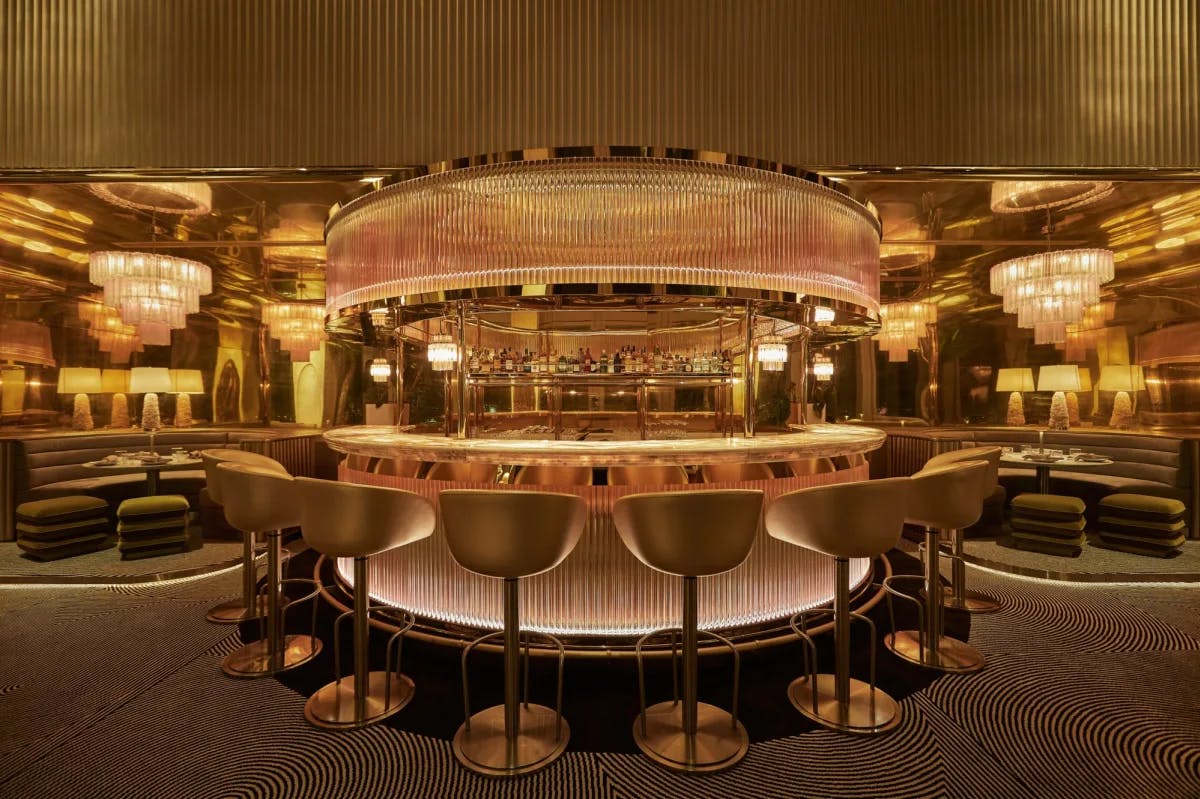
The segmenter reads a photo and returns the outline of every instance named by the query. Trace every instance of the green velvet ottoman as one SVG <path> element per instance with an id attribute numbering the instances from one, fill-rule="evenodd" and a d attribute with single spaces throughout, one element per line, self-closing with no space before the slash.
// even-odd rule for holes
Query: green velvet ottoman
<path id="1" fill-rule="evenodd" d="M 1018 548 L 1059 556 L 1076 557 L 1080 555 L 1085 541 L 1085 503 L 1077 497 L 1048 494 L 1026 493 L 1013 498 L 1010 521 L 1012 542 Z"/>
<path id="2" fill-rule="evenodd" d="M 189 549 L 188 525 L 188 503 L 185 497 L 178 495 L 156 495 L 129 499 L 122 502 L 117 511 L 118 521 L 117 531 L 119 537 L 118 548 L 123 559 L 134 559 L 180 553 Z"/>
<path id="3" fill-rule="evenodd" d="M 1186 506 L 1179 500 L 1138 494 L 1118 493 L 1103 498 L 1099 503 L 1098 538 L 1095 542 L 1097 546 L 1153 557 L 1170 557 L 1178 555 L 1189 532 L 1185 520 Z"/>
<path id="4" fill-rule="evenodd" d="M 28 556 L 43 561 L 53 560 L 98 551 L 112 546 L 111 530 L 108 517 L 108 502 L 96 497 L 75 495 L 24 503 L 18 506 L 15 512 L 18 547 Z"/>

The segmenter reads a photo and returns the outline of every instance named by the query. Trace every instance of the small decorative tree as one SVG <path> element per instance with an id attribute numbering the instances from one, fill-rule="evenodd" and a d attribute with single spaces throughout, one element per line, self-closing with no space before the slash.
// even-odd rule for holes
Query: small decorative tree
<path id="1" fill-rule="evenodd" d="M 1008 403 L 1006 423 L 1010 426 L 1023 426 L 1026 422 L 1023 407 L 1023 400 L 1021 394 L 1015 391 L 1010 394 Z"/>
<path id="2" fill-rule="evenodd" d="M 1078 398 L 1075 392 L 1067 392 L 1065 396 L 1069 420 L 1069 425 L 1076 426 L 1080 424 L 1079 403 Z"/>
<path id="3" fill-rule="evenodd" d="M 77 393 L 74 398 L 72 427 L 76 430 L 90 430 L 95 429 L 90 407 L 90 401 L 88 395 L 83 393 Z"/>
<path id="4" fill-rule="evenodd" d="M 192 412 L 189 393 L 181 393 L 176 396 L 176 406 L 175 427 L 180 428 L 192 427 L 193 423 Z"/>
<path id="5" fill-rule="evenodd" d="M 112 403 L 112 410 L 110 427 L 115 428 L 127 428 L 131 426 L 127 396 L 123 393 L 114 393 Z"/>
<path id="6" fill-rule="evenodd" d="M 1133 410 L 1131 400 L 1129 394 L 1124 391 L 1119 391 L 1114 398 L 1112 414 L 1109 422 L 1110 427 L 1119 428 L 1127 428 L 1131 426 L 1133 418 Z"/>
<path id="7" fill-rule="evenodd" d="M 161 423 L 158 396 L 154 393 L 147 393 L 144 399 L 143 406 L 141 424 L 142 429 L 146 431 L 158 431 L 161 427 Z"/>
<path id="8" fill-rule="evenodd" d="M 1053 430 L 1065 430 L 1069 429 L 1070 420 L 1067 407 L 1067 403 L 1064 392 L 1059 391 L 1054 393 L 1051 405 L 1048 427 Z"/>

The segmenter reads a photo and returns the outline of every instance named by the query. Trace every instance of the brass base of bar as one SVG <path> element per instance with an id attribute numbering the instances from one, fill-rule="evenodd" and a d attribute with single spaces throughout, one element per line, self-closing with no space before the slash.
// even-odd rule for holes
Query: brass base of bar
<path id="1" fill-rule="evenodd" d="M 267 599 L 266 595 L 258 595 L 256 607 L 253 611 L 247 609 L 242 599 L 230 600 L 213 607 L 206 613 L 206 620 L 213 623 L 222 624 L 231 624 L 265 617 L 266 613 Z"/>
<path id="2" fill-rule="evenodd" d="M 221 665 L 222 670 L 229 676 L 243 678 L 254 678 L 268 676 L 297 667 L 313 659 L 320 653 L 322 646 L 320 639 L 307 635 L 288 635 L 285 639 L 281 658 L 283 666 L 273 670 L 267 640 L 254 641 L 239 648 L 225 657 Z"/>
<path id="3" fill-rule="evenodd" d="M 491 707 L 472 715 L 469 722 L 460 726 L 453 740 L 452 749 L 459 762 L 470 771 L 487 776 L 503 777 L 532 773 L 551 764 L 564 752 L 570 737 L 569 724 L 562 718 L 560 731 L 557 726 L 558 714 L 551 708 L 540 705 L 521 703 L 519 707 L 519 732 L 514 742 L 508 741 L 505 734 L 505 708 L 502 704 Z"/>
<path id="4" fill-rule="evenodd" d="M 919 633 L 915 630 L 905 630 L 884 636 L 884 645 L 895 654 L 903 659 L 924 667 L 958 673 L 968 673 L 981 670 L 985 664 L 985 658 L 978 650 L 966 643 L 947 636 L 940 636 L 934 652 L 927 646 L 923 651 L 919 644 Z"/>
<path id="5" fill-rule="evenodd" d="M 1000 609 L 1000 602 L 987 594 L 969 589 L 964 592 L 961 600 L 954 595 L 951 587 L 943 587 L 943 606 L 947 608 L 982 614 L 994 612 Z"/>
<path id="6" fill-rule="evenodd" d="M 642 716 L 634 720 L 633 731 L 635 742 L 644 754 L 655 762 L 672 770 L 704 773 L 720 771 L 736 765 L 748 753 L 748 734 L 741 722 L 734 722 L 730 713 L 720 708 L 701 702 L 697 704 L 697 731 L 694 738 L 683 733 L 682 702 L 661 702 L 646 709 L 646 732 L 642 733 Z"/>
<path id="7" fill-rule="evenodd" d="M 895 700 L 880 689 L 874 689 L 874 702 L 871 701 L 872 690 L 870 684 L 851 678 L 849 702 L 844 707 L 838 702 L 836 694 L 836 676 L 832 674 L 817 674 L 814 682 L 806 676 L 795 680 L 788 686 L 788 695 L 794 707 L 802 714 L 818 724 L 840 731 L 863 734 L 882 733 L 896 728 L 901 720 L 901 711 Z M 814 692 L 816 700 L 814 709 Z"/>
<path id="8" fill-rule="evenodd" d="M 394 714 L 406 706 L 414 696 L 414 683 L 409 677 L 384 671 L 369 672 L 365 716 L 356 719 L 355 706 L 355 678 L 351 675 L 327 684 L 309 698 L 304 707 L 305 718 L 315 726 L 327 729 L 354 729 L 370 725 Z"/>

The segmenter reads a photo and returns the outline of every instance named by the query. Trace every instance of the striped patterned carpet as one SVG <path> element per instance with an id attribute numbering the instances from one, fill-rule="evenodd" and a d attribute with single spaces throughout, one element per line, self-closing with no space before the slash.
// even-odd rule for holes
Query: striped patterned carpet
<path id="1" fill-rule="evenodd" d="M 479 779 L 456 766 L 447 741 L 384 725 L 345 735 L 318 731 L 302 721 L 303 697 L 275 680 L 239 681 L 222 677 L 217 662 L 238 643 L 235 632 L 202 621 L 206 607 L 237 592 L 237 574 L 116 588 L 0 586 L 0 797 L 18 799 L 102 798 L 199 799 L 222 797 L 758 797 L 1037 797 L 1199 798 L 1200 789 L 1200 587 L 1056 585 L 971 571 L 972 584 L 1004 599 L 1003 611 L 971 620 L 971 640 L 991 657 L 988 669 L 971 676 L 943 676 L 902 700 L 906 720 L 890 737 L 857 738 L 816 730 L 754 743 L 744 763 L 731 772 L 694 779 L 670 774 L 629 753 L 570 752 L 552 768 L 518 782 Z M 882 653 L 881 670 L 897 667 L 891 655 Z M 795 712 L 781 699 L 777 714 Z"/>
<path id="2" fill-rule="evenodd" d="M 15 542 L 0 542 L 0 581 L 11 582 L 32 578 L 44 581 L 57 579 L 74 582 L 82 580 L 124 582 L 133 582 L 152 578 L 156 575 L 187 570 L 213 570 L 241 563 L 243 548 L 241 543 L 209 541 L 199 548 L 185 552 L 143 559 L 122 560 L 116 547 L 54 561 L 42 562 L 24 556 Z"/>

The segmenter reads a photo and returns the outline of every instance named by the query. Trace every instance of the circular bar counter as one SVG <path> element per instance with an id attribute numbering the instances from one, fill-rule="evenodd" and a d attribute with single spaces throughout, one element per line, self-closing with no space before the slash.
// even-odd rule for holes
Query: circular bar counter
<path id="1" fill-rule="evenodd" d="M 677 625 L 680 612 L 677 579 L 647 568 L 625 549 L 611 521 L 611 505 L 622 495 L 649 491 L 757 488 L 770 499 L 798 488 L 869 479 L 866 463 L 832 472 L 729 483 L 694 483 L 674 486 L 640 485 L 536 486 L 433 480 L 355 470 L 342 462 L 339 480 L 411 490 L 435 503 L 441 490 L 456 488 L 559 491 L 583 496 L 589 507 L 588 525 L 577 547 L 560 567 L 522 582 L 523 627 L 576 639 L 625 637 Z M 860 454 L 879 448 L 885 437 L 880 430 L 835 425 L 815 425 L 802 432 L 744 438 L 696 438 L 683 440 L 569 441 L 446 438 L 395 432 L 391 427 L 348 427 L 324 433 L 332 449 L 350 455 L 404 460 L 485 462 L 507 465 L 546 464 L 597 467 L 669 463 L 685 466 L 738 462 L 766 462 Z M 700 627 L 746 633 L 770 627 L 798 611 L 827 603 L 833 594 L 833 559 L 771 539 L 761 527 L 750 557 L 735 570 L 700 581 Z M 501 593 L 496 581 L 465 571 L 452 559 L 439 526 L 431 538 L 371 559 L 373 598 L 410 611 L 425 620 L 447 628 L 500 629 Z M 851 585 L 857 588 L 871 577 L 869 560 L 851 561 Z M 351 582 L 351 561 L 339 561 L 338 572 L 347 583 Z"/>

